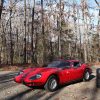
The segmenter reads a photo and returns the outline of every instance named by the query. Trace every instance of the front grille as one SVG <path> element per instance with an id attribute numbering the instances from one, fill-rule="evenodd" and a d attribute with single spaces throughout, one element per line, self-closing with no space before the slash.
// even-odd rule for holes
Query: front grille
<path id="1" fill-rule="evenodd" d="M 24 81 L 23 80 L 23 84 L 27 86 L 33 86 L 35 84 L 33 83 L 27 83 Z"/>

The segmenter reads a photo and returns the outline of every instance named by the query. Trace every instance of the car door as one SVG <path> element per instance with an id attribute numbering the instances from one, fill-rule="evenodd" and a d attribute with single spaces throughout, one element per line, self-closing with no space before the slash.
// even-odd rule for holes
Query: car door
<path id="1" fill-rule="evenodd" d="M 60 77 L 60 83 L 62 84 L 66 83 L 70 81 L 70 75 L 72 71 L 71 67 L 71 63 L 69 62 L 62 62 L 60 66 L 62 69 L 61 69 L 59 77 Z"/>
<path id="2" fill-rule="evenodd" d="M 74 76 L 73 77 L 74 80 L 81 79 L 83 76 L 83 70 L 81 66 L 80 62 L 76 61 L 77 62 L 73 62 L 73 64 L 72 68 Z"/>

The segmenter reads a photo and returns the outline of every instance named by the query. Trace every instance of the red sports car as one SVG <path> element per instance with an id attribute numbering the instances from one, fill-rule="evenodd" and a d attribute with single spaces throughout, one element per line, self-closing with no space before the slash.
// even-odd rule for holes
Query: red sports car
<path id="1" fill-rule="evenodd" d="M 31 87 L 38 86 L 44 86 L 45 89 L 51 91 L 55 91 L 59 85 L 63 85 L 63 84 L 77 80 L 84 79 L 86 81 L 88 81 L 90 78 L 90 76 L 92 72 L 91 68 L 86 64 L 79 63 L 81 62 L 77 60 L 56 60 L 52 62 L 45 67 L 32 68 L 28 68 L 19 72 L 19 74 L 14 78 L 15 82 L 20 83 L 26 84 L 25 85 L 30 87 L 33 86 Z"/>

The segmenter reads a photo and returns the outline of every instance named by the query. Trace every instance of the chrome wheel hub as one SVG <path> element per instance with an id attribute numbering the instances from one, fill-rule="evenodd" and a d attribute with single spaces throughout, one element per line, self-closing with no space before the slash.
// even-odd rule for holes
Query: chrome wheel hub
<path id="1" fill-rule="evenodd" d="M 54 78 L 51 82 L 50 87 L 51 89 L 55 89 L 57 86 L 57 82 Z"/>
<path id="2" fill-rule="evenodd" d="M 85 77 L 87 79 L 89 79 L 90 75 L 89 72 L 86 72 Z"/>

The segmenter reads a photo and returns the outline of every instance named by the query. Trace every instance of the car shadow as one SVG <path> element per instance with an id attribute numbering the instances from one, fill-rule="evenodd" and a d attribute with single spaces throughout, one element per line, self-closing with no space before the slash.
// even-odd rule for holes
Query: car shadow
<path id="1" fill-rule="evenodd" d="M 45 86 L 32 86 L 30 87 L 29 85 L 29 88 L 39 90 L 37 89 L 44 90 L 45 90 L 44 87 Z"/>
<path id="2" fill-rule="evenodd" d="M 41 87 L 34 87 L 34 89 L 28 89 L 26 90 L 11 96 L 6 99 L 6 100 L 48 100 L 52 98 L 58 94 L 61 90 L 58 90 L 54 92 L 49 92 L 45 90 L 42 90 Z M 45 99 L 43 99 L 43 98 L 44 98 Z"/>
<path id="3" fill-rule="evenodd" d="M 26 94 L 32 91 L 32 89 L 27 89 L 29 90 L 26 90 L 20 93 L 17 93 L 17 94 L 7 98 L 6 100 L 21 100 L 22 97 Z"/>
<path id="4" fill-rule="evenodd" d="M 79 83 L 83 82 L 83 79 L 81 79 L 79 80 L 67 83 L 58 87 L 58 90 L 67 86 L 71 86 L 70 85 Z M 95 75 L 91 75 L 89 81 L 90 81 L 96 77 Z"/>
<path id="5" fill-rule="evenodd" d="M 95 75 L 91 75 L 90 78 L 90 80 L 94 79 L 96 76 Z"/>

